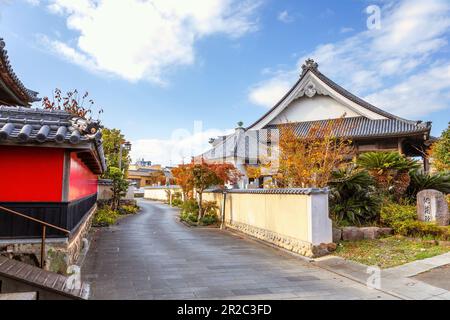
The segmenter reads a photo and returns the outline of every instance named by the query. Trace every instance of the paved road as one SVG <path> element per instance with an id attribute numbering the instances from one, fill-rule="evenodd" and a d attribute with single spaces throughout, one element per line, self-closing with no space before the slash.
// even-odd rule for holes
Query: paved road
<path id="1" fill-rule="evenodd" d="M 177 211 L 157 202 L 142 200 L 139 205 L 144 209 L 140 214 L 124 218 L 114 227 L 100 229 L 94 234 L 90 249 L 82 268 L 83 279 L 91 283 L 91 298 L 96 299 L 221 299 L 226 298 L 239 299 L 243 298 L 256 299 L 370 299 L 393 298 L 376 290 L 369 289 L 358 283 L 311 265 L 307 262 L 288 254 L 251 240 L 218 229 L 189 228 L 177 221 Z"/>
<path id="2" fill-rule="evenodd" d="M 422 281 L 428 284 L 450 291 L 450 264 L 449 264 L 433 269 L 427 272 L 421 273 L 414 278 L 417 280 Z"/>

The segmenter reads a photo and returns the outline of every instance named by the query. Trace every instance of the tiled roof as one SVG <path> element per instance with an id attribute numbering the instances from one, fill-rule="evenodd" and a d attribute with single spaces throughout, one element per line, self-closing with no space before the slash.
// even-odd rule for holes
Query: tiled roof
<path id="1" fill-rule="evenodd" d="M 272 189 L 208 189 L 204 192 L 219 193 L 234 193 L 257 194 L 294 194 L 296 195 L 301 194 L 305 195 L 316 194 L 327 194 L 330 190 L 327 188 L 276 188 Z"/>
<path id="2" fill-rule="evenodd" d="M 342 119 L 342 125 L 339 131 L 334 134 L 340 137 L 356 138 L 371 137 L 378 137 L 397 136 L 407 134 L 412 134 L 416 133 L 429 132 L 430 128 L 430 123 L 425 123 L 408 121 L 404 121 L 399 119 L 385 119 L 373 120 L 363 117 L 351 117 Z M 313 125 L 325 126 L 331 120 L 319 120 L 317 121 L 312 121 L 292 123 L 288 125 L 294 126 L 294 130 L 298 136 L 306 136 Z M 267 125 L 265 129 L 277 129 L 277 125 Z"/>
<path id="3" fill-rule="evenodd" d="M 318 70 L 318 64 L 311 59 L 307 59 L 302 66 L 302 72 L 300 77 L 290 90 L 270 109 L 257 120 L 246 129 L 251 129 L 275 110 L 296 88 L 301 82 L 304 78 L 307 75 L 308 71 L 312 73 L 316 76 L 327 85 L 340 94 L 351 101 L 373 112 L 383 116 L 389 119 L 403 121 L 413 123 L 414 125 L 415 121 L 404 119 L 381 109 L 358 97 L 348 91 L 327 77 Z"/>
<path id="4" fill-rule="evenodd" d="M 0 144 L 34 144 L 39 145 L 44 144 L 55 144 L 60 145 L 65 148 L 75 147 L 84 143 L 93 144 L 98 155 L 103 170 L 105 170 L 106 166 L 102 144 L 100 129 L 94 134 L 87 134 L 80 129 L 76 124 L 81 120 L 76 118 L 64 111 L 36 109 L 20 107 L 12 107 L 0 106 Z"/>
<path id="5" fill-rule="evenodd" d="M 13 70 L 13 69 L 9 61 L 9 57 L 8 56 L 7 51 L 5 48 L 5 43 L 1 37 L 0 40 L 0 58 L 2 62 L 1 64 L 2 64 L 6 72 L 15 84 L 20 91 L 25 95 L 28 100 L 24 102 L 28 103 L 35 102 L 41 100 L 37 97 L 38 93 L 25 87 Z"/>
<path id="6" fill-rule="evenodd" d="M 238 131 L 233 134 L 221 138 L 214 141 L 211 149 L 201 155 L 206 160 L 218 160 L 228 158 L 236 157 L 252 159 L 259 159 L 262 155 L 266 155 L 271 146 L 266 143 L 270 140 L 273 143 L 281 139 L 278 125 L 269 125 L 260 130 L 246 130 Z M 385 119 L 373 120 L 363 117 L 350 117 L 348 118 L 343 118 L 338 131 L 334 133 L 337 137 L 343 137 L 351 139 L 364 138 L 370 138 L 395 137 L 426 133 L 428 135 L 431 128 L 430 123 L 415 122 L 396 119 Z M 285 126 L 289 125 L 293 126 L 295 133 L 300 137 L 305 137 L 313 126 L 317 125 L 323 127 L 333 120 L 319 120 L 284 124 L 280 126 Z"/>
<path id="7" fill-rule="evenodd" d="M 241 128 L 234 133 L 227 136 L 224 136 L 219 139 L 214 141 L 212 148 L 198 157 L 204 158 L 206 160 L 222 160 L 226 158 L 239 157 L 243 158 L 245 157 L 251 159 L 258 159 L 261 152 L 267 153 L 267 145 L 265 144 L 265 140 L 259 140 L 260 133 L 255 130 L 249 130 L 245 131 L 244 128 Z"/>

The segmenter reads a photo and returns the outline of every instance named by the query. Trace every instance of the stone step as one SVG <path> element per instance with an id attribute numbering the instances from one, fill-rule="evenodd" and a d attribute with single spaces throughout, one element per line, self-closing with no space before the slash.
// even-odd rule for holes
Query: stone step
<path id="1" fill-rule="evenodd" d="M 46 299 L 46 297 L 53 299 L 88 299 L 90 288 L 88 283 L 83 282 L 78 286 L 71 287 L 69 284 L 69 277 L 48 271 L 39 268 L 25 263 L 0 256 L 0 279 L 1 287 L 0 289 L 2 293 L 12 293 L 20 291 L 28 292 L 33 291 L 39 292 L 39 299 Z"/>
<path id="2" fill-rule="evenodd" d="M 6 293 L 0 294 L 0 300 L 37 300 L 37 292 L 20 292 L 16 293 Z"/>

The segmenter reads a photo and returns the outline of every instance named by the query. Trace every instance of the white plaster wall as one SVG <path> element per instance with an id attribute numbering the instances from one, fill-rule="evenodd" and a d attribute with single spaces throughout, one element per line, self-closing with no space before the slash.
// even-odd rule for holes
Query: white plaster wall
<path id="1" fill-rule="evenodd" d="M 334 119 L 339 118 L 345 114 L 345 117 L 353 117 L 360 116 L 359 114 L 339 102 L 328 96 L 323 96 L 317 95 L 311 98 L 305 96 L 294 101 L 289 105 L 276 117 L 269 124 L 277 124 L 289 122 L 316 121 L 314 120 Z"/>
<path id="2" fill-rule="evenodd" d="M 328 198 L 328 194 L 313 194 L 309 196 L 308 210 L 309 236 L 308 241 L 314 245 L 318 245 L 322 243 L 329 243 L 333 242 L 332 237 L 332 222 L 329 217 Z"/>

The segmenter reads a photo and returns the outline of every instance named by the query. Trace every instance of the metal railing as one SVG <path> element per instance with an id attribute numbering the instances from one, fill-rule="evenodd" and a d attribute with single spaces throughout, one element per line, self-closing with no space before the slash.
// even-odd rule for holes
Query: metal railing
<path id="1" fill-rule="evenodd" d="M 41 252 L 40 259 L 41 257 L 40 266 L 43 269 L 45 266 L 45 248 L 46 232 L 46 228 L 48 227 L 62 232 L 68 235 L 70 234 L 70 231 L 66 229 L 57 226 L 38 219 L 28 216 L 24 214 L 7 208 L 2 206 L 0 206 L 0 210 L 4 210 L 3 211 L 29 220 L 40 224 L 42 226 L 41 247 Z"/>

